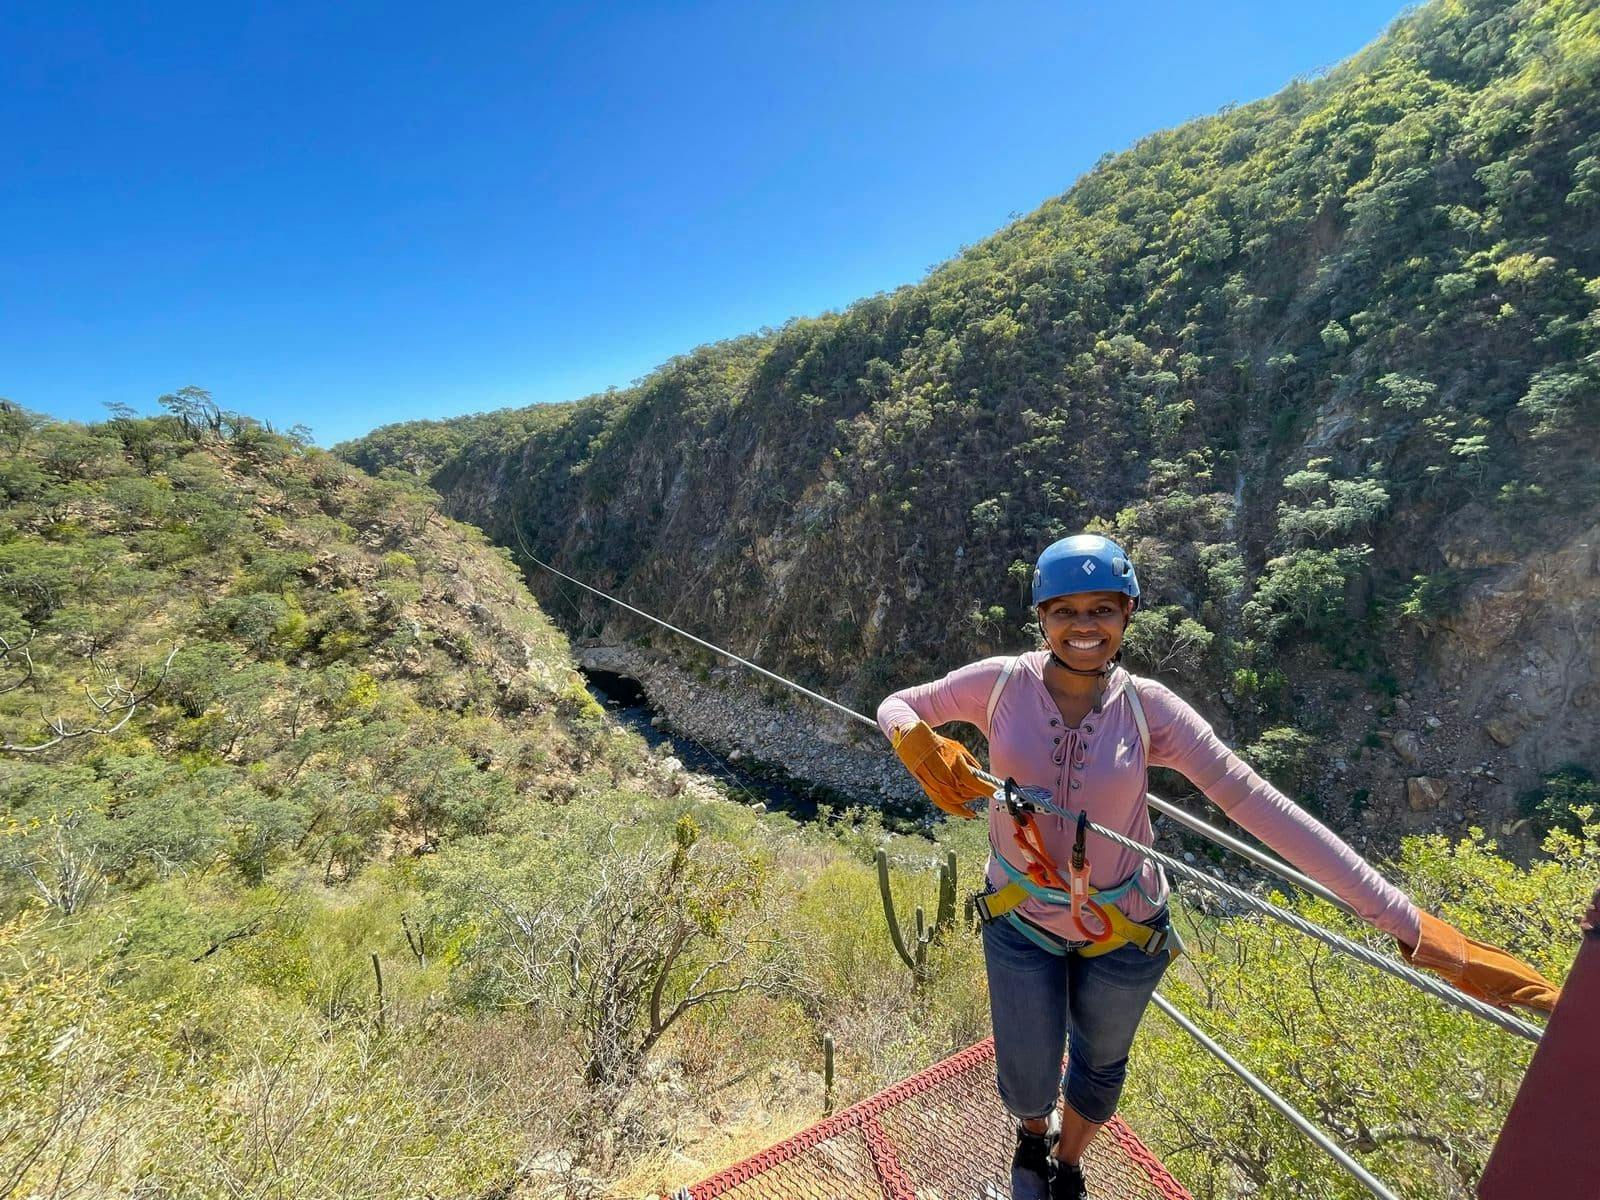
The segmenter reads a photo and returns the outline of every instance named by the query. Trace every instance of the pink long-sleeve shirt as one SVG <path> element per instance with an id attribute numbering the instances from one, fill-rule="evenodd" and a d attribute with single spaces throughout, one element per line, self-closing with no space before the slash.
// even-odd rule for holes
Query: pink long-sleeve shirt
<path id="1" fill-rule="evenodd" d="M 1051 791 L 1055 802 L 1144 844 L 1154 842 L 1146 798 L 1146 755 L 1127 693 L 1133 678 L 1119 666 L 1110 674 L 1100 712 L 1090 712 L 1076 727 L 1067 724 L 1042 678 L 1048 651 L 1022 654 L 996 705 L 991 726 L 986 710 L 993 687 L 1010 658 L 997 656 L 963 666 L 937 681 L 897 691 L 880 704 L 876 720 L 886 736 L 921 719 L 933 727 L 960 720 L 983 730 L 989 741 L 992 774 Z M 1412 946 L 1419 940 L 1419 916 L 1414 904 L 1326 827 L 1263 779 L 1225 745 L 1194 709 L 1161 683 L 1141 677 L 1137 688 L 1149 729 L 1148 765 L 1177 769 L 1235 821 L 1299 869 L 1335 893 L 1369 923 Z M 1149 920 L 1167 901 L 1167 883 L 1158 865 L 1091 832 L 1086 841 L 1092 887 L 1111 888 L 1136 875 L 1143 892 L 1131 889 L 1118 904 L 1133 921 Z M 1014 822 L 1001 806 L 989 807 L 991 846 L 1018 870 L 1026 869 Z M 1031 898 L 1017 910 L 1025 919 L 1069 941 L 1078 936 L 1069 911 Z M 1069 861 L 1075 829 L 1066 819 L 1047 814 L 1036 817 L 1047 852 L 1062 867 Z M 1004 870 L 991 860 L 987 875 L 996 888 L 1008 882 Z"/>

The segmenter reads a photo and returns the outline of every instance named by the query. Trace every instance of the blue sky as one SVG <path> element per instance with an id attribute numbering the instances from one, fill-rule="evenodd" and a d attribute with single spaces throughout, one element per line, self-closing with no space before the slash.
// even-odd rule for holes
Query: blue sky
<path id="1" fill-rule="evenodd" d="M 286 426 L 303 421 L 325 445 L 387 422 L 574 398 L 637 378 L 676 352 L 898 286 L 1066 188 L 1103 153 L 1196 115 L 1272 93 L 1295 75 L 1334 63 L 1377 37 L 1402 6 L 1394 0 L 1209 0 L 1205 3 L 935 2 L 524 5 L 52 3 L 0 2 L 0 389 L 0 395 L 54 416 L 99 420 L 108 401 L 151 410 L 157 395 L 191 383 L 211 389 L 221 404 Z"/>

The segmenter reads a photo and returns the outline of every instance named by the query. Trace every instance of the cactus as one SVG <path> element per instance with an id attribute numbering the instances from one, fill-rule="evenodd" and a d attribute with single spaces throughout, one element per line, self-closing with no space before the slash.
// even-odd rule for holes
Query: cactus
<path id="1" fill-rule="evenodd" d="M 880 848 L 876 855 L 879 889 L 892 942 L 897 953 L 912 971 L 914 984 L 920 987 L 927 979 L 927 948 L 954 924 L 956 900 L 956 854 L 948 851 L 944 862 L 939 865 L 939 887 L 934 921 L 929 927 L 923 908 L 917 905 L 914 914 L 913 939 L 909 947 L 898 921 L 891 892 L 887 853 Z"/>

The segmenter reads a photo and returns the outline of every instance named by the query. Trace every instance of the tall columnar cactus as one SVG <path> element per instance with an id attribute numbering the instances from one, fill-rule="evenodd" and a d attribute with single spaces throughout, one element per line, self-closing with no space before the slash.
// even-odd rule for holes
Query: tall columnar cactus
<path id="1" fill-rule="evenodd" d="M 912 972 L 915 985 L 920 987 L 927 980 L 927 952 L 929 946 L 954 924 L 956 901 L 956 854 L 950 850 L 938 868 L 939 882 L 935 919 L 930 927 L 927 923 L 923 907 L 919 905 L 915 909 L 913 939 L 909 947 L 896 916 L 890 884 L 887 852 L 879 848 L 876 857 L 879 887 L 891 939 L 898 954 Z"/>

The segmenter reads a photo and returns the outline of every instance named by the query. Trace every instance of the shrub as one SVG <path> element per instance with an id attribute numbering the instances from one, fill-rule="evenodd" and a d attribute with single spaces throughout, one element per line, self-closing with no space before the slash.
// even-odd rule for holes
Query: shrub
<path id="1" fill-rule="evenodd" d="M 1524 793 L 1518 800 L 1522 814 L 1531 820 L 1541 834 L 1554 829 L 1577 833 L 1600 812 L 1600 783 L 1589 769 L 1579 764 L 1574 763 L 1564 765 L 1544 775 L 1541 785 Z"/>

